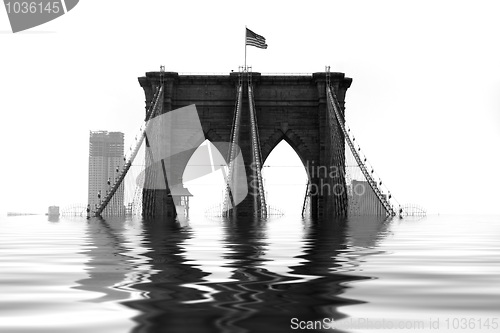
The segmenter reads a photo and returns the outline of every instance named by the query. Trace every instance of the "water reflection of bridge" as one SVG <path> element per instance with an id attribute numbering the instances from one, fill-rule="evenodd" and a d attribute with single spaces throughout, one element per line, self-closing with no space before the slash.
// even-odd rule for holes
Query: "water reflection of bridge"
<path id="1" fill-rule="evenodd" d="M 387 232 L 388 223 L 373 217 L 366 219 L 321 222 L 301 221 L 302 233 L 291 239 L 275 224 L 250 218 L 244 221 L 224 220 L 218 229 L 212 224 L 208 227 L 181 227 L 176 221 L 154 220 L 145 222 L 120 219 L 107 220 L 91 219 L 88 223 L 88 238 L 95 247 L 88 251 L 88 278 L 80 280 L 77 288 L 100 293 L 92 302 L 118 301 L 142 313 L 136 319 L 138 324 L 134 332 L 157 332 L 166 327 L 173 332 L 191 330 L 213 332 L 263 331 L 272 326 L 274 331 L 289 331 L 291 317 L 297 317 L 306 320 L 317 320 L 325 317 L 339 319 L 345 317 L 340 307 L 359 303 L 359 301 L 342 297 L 348 282 L 367 278 L 356 273 L 361 255 L 356 249 L 374 248 Z"/>

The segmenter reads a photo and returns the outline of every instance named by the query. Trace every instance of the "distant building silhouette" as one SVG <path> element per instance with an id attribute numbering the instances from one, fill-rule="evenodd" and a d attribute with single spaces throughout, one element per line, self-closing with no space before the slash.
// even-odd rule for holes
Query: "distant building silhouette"
<path id="1" fill-rule="evenodd" d="M 124 154 L 124 134 L 120 132 L 91 131 L 89 143 L 89 168 L 88 203 L 93 211 L 102 199 L 106 196 L 106 192 L 110 189 L 124 164 L 123 158 Z M 125 214 L 124 199 L 124 189 L 122 184 L 118 189 L 114 196 L 112 201 L 107 205 L 107 211 L 115 214 Z"/>
<path id="2" fill-rule="evenodd" d="M 59 206 L 50 206 L 48 207 L 48 211 L 47 215 L 50 216 L 59 216 L 60 214 L 59 210 Z"/>
<path id="3" fill-rule="evenodd" d="M 349 212 L 350 215 L 384 215 L 385 210 L 382 204 L 372 189 L 367 181 L 352 180 L 351 185 L 349 196 L 350 201 Z"/>

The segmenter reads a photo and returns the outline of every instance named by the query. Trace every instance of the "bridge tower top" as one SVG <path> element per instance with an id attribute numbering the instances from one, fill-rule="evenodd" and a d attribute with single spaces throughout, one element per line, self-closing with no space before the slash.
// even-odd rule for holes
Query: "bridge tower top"
<path id="1" fill-rule="evenodd" d="M 326 103 L 326 86 L 328 81 L 339 101 L 343 107 L 346 91 L 351 85 L 352 79 L 339 72 L 291 73 L 266 73 L 242 71 L 233 71 L 229 73 L 183 73 L 164 71 L 152 71 L 137 79 L 145 92 L 147 106 L 151 101 L 157 88 L 164 83 L 165 93 L 165 110 L 170 110 L 174 106 L 178 107 L 187 105 L 188 101 L 194 103 L 198 102 L 201 106 L 211 104 L 213 100 L 224 101 L 234 98 L 236 89 L 243 75 L 243 82 L 247 82 L 247 76 L 251 74 L 251 80 L 255 88 L 256 99 L 262 98 L 266 100 L 280 100 L 277 104 L 292 105 L 294 100 L 311 101 Z M 282 97 L 277 99 L 277 95 Z"/>
<path id="2" fill-rule="evenodd" d="M 352 78 L 346 77 L 344 73 L 338 72 L 325 72 L 303 73 L 276 73 L 244 72 L 233 71 L 227 74 L 221 73 L 190 73 L 168 72 L 163 70 L 161 71 L 156 71 L 146 72 L 145 76 L 139 78 L 141 86 L 147 81 L 155 83 L 159 83 L 162 77 L 166 80 L 174 81 L 183 80 L 226 80 L 238 82 L 238 78 L 242 75 L 244 76 L 251 75 L 253 82 L 272 82 L 274 83 L 278 81 L 287 82 L 312 81 L 313 82 L 326 82 L 328 75 L 332 84 L 338 83 L 340 87 L 345 89 L 349 88 L 352 82 Z"/>

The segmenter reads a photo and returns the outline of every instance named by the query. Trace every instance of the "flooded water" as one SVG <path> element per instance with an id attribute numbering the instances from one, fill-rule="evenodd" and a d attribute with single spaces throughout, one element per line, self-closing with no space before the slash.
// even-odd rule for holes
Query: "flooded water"
<path id="1" fill-rule="evenodd" d="M 342 221 L 329 220 L 312 222 L 298 218 L 283 217 L 266 221 L 193 219 L 187 223 L 166 220 L 62 218 L 50 221 L 46 216 L 2 217 L 0 224 L 0 332 L 291 332 L 296 331 L 379 332 L 387 331 L 500 332 L 500 218 L 489 216 L 432 216 L 419 220 L 359 218 Z"/>

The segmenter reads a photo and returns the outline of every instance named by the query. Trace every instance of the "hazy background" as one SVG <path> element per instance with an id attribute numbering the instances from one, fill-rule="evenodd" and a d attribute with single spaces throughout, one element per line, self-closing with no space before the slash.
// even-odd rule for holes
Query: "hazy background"
<path id="1" fill-rule="evenodd" d="M 164 1 L 83 0 L 71 12 L 51 22 L 22 33 L 12 34 L 5 9 L 0 9 L 0 131 L 2 143 L 0 211 L 45 212 L 48 205 L 64 205 L 76 202 L 86 203 L 87 190 L 89 129 L 126 132 L 126 150 L 140 125 L 144 115 L 144 94 L 136 78 L 165 65 L 167 71 L 228 73 L 244 63 L 244 25 L 267 38 L 268 50 L 248 47 L 248 64 L 258 73 L 308 73 L 324 71 L 324 65 L 355 79 L 346 96 L 346 118 L 363 150 L 393 194 L 402 203 L 411 202 L 423 205 L 431 212 L 452 213 L 498 213 L 500 156 L 500 82 L 499 3 L 495 1 L 290 1 L 215 2 L 199 1 L 168 2 Z"/>

